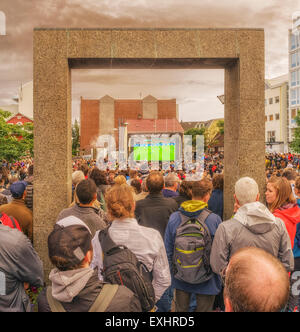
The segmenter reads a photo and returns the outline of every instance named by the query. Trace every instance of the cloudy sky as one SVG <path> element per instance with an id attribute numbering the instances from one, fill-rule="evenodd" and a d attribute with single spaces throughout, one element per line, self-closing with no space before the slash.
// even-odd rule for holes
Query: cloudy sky
<path id="1" fill-rule="evenodd" d="M 288 73 L 288 30 L 292 24 L 291 20 L 293 13 L 300 10 L 300 0 L 225 0 L 219 1 L 203 0 L 64 0 L 0 0 L 0 10 L 6 15 L 6 36 L 0 36 L 0 105 L 11 104 L 13 96 L 17 95 L 20 84 L 32 80 L 32 69 L 33 27 L 66 27 L 141 28 L 145 27 L 160 28 L 265 28 L 266 78 L 271 78 Z M 115 98 L 142 98 L 150 94 L 158 98 L 176 98 L 180 108 L 180 119 L 185 121 L 206 120 L 223 116 L 223 107 L 216 96 L 224 93 L 224 70 L 129 70 L 111 70 L 77 70 L 72 72 L 73 89 L 73 119 L 78 117 L 80 96 L 87 98 L 99 98 L 107 94 Z"/>

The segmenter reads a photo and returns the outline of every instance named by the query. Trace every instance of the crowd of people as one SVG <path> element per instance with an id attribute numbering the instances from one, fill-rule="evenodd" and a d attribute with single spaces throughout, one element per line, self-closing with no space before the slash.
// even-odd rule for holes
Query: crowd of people
<path id="1" fill-rule="evenodd" d="M 185 171 L 165 170 L 100 170 L 94 161 L 74 160 L 72 178 L 72 204 L 59 213 L 52 231 L 48 236 L 48 252 L 53 268 L 50 273 L 48 286 L 44 284 L 43 265 L 32 244 L 33 173 L 34 169 L 32 160 L 26 160 L 13 164 L 3 162 L 0 168 L 0 311 L 31 311 L 33 306 L 27 294 L 30 289 L 40 289 L 35 310 L 42 312 L 138 312 L 146 311 L 167 312 L 247 311 L 258 312 L 298 311 L 300 307 L 296 278 L 300 270 L 300 178 L 298 174 L 299 159 L 291 154 L 266 156 L 266 187 L 265 198 L 261 199 L 256 180 L 244 176 L 235 183 L 233 217 L 227 220 L 223 220 L 223 154 L 205 156 L 206 165 L 202 178 L 190 181 Z"/>

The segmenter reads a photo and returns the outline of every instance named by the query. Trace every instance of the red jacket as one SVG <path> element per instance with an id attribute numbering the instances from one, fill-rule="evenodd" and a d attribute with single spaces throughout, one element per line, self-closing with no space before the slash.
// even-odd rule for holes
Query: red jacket
<path id="1" fill-rule="evenodd" d="M 276 217 L 280 218 L 284 222 L 289 235 L 291 240 L 291 245 L 293 249 L 296 232 L 297 224 L 299 221 L 300 223 L 300 208 L 299 208 L 296 203 L 295 205 L 287 205 L 286 208 L 283 207 L 275 210 L 273 214 Z"/>

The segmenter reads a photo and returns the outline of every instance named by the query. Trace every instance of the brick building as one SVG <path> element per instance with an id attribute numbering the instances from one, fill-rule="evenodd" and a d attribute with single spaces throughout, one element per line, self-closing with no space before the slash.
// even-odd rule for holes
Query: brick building
<path id="1" fill-rule="evenodd" d="M 149 122 L 144 120 L 157 120 L 157 124 L 163 128 L 166 128 L 165 133 L 184 132 L 178 120 L 178 106 L 175 99 L 165 100 L 159 100 L 150 95 L 142 99 L 135 100 L 133 99 L 115 99 L 107 95 L 98 100 L 90 100 L 81 98 L 80 123 L 80 147 L 81 151 L 90 152 L 93 147 L 95 149 L 97 140 L 100 135 L 114 135 L 117 148 L 119 140 L 119 126 L 128 125 L 127 132 L 127 136 L 137 132 L 131 132 L 139 122 L 142 129 Z M 140 132 L 149 132 L 149 128 L 146 128 Z M 130 120 L 134 120 L 134 126 L 130 124 Z"/>

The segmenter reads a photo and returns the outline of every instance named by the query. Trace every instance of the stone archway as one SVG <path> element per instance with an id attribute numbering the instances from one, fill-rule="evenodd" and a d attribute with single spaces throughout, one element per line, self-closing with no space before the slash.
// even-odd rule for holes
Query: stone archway
<path id="1" fill-rule="evenodd" d="M 224 209 L 226 218 L 231 216 L 233 208 L 233 194 L 235 181 L 243 176 L 252 176 L 258 183 L 262 195 L 265 182 L 264 161 L 265 148 L 264 119 L 264 31 L 260 29 L 34 29 L 34 147 L 35 151 L 34 190 L 34 245 L 44 263 L 45 273 L 49 272 L 51 265 L 48 259 L 47 238 L 52 229 L 59 212 L 69 204 L 71 200 L 71 72 L 71 68 L 212 68 L 225 68 L 225 168 Z"/>

